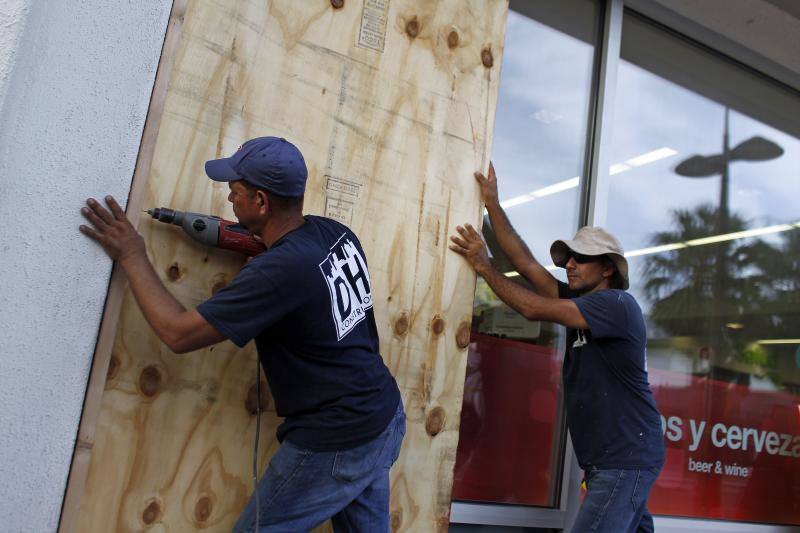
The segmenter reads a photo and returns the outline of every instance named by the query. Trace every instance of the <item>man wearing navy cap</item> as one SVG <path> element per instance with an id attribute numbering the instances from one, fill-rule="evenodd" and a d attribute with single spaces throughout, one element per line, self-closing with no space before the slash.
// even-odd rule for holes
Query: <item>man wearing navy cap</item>
<path id="1" fill-rule="evenodd" d="M 254 531 L 257 507 L 259 531 L 307 531 L 331 517 L 335 531 L 389 531 L 389 470 L 398 455 L 406 427 L 398 386 L 381 359 L 366 258 L 358 238 L 345 226 L 328 218 L 302 215 L 307 169 L 302 155 L 294 145 L 282 138 L 262 137 L 246 141 L 232 157 L 208 161 L 205 168 L 211 180 L 229 182 L 232 207 L 239 222 L 261 238 L 268 249 L 248 262 L 229 285 L 193 310 L 187 310 L 166 290 L 146 256 L 144 243 L 113 198 L 106 197 L 110 213 L 92 198 L 81 211 L 94 227 L 81 226 L 81 231 L 101 244 L 108 255 L 123 267 L 142 312 L 159 337 L 176 353 L 185 353 L 228 339 L 241 347 L 255 338 L 259 358 L 270 385 L 278 415 L 285 418 L 276 433 L 281 444 L 233 531 Z"/>

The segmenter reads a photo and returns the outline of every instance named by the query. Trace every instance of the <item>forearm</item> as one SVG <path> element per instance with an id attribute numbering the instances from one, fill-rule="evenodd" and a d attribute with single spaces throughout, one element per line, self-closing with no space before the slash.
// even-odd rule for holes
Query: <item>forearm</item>
<path id="1" fill-rule="evenodd" d="M 115 260 L 126 273 L 133 295 L 145 318 L 160 339 L 175 353 L 184 353 L 219 342 L 226 338 L 201 316 L 196 309 L 188 311 L 171 295 L 159 278 L 147 257 L 143 240 L 133 227 L 120 206 L 111 196 L 106 196 L 106 202 L 111 210 L 111 214 L 93 198 L 87 199 L 87 206 L 81 209 L 82 214 L 91 222 L 93 227 L 81 225 L 80 231 L 100 244 L 111 259 Z"/>
<path id="2" fill-rule="evenodd" d="M 589 328 L 574 302 L 557 298 L 542 296 L 514 282 L 487 263 L 475 271 L 484 278 L 489 286 L 503 302 L 529 320 L 542 320 L 556 323 L 570 327 L 584 329 Z"/>
<path id="3" fill-rule="evenodd" d="M 492 266 L 488 265 L 476 271 L 487 283 L 500 300 L 526 318 L 530 319 L 534 312 L 541 305 L 540 301 L 545 299 L 532 291 L 511 280 Z"/>
<path id="4" fill-rule="evenodd" d="M 528 247 L 513 227 L 505 212 L 497 201 L 487 203 L 486 208 L 488 212 L 495 238 L 508 259 L 517 271 L 532 283 L 536 292 L 542 296 L 557 297 L 557 283 L 554 277 L 537 261 Z"/>
<path id="5" fill-rule="evenodd" d="M 183 333 L 180 329 L 180 315 L 186 312 L 185 308 L 165 287 L 145 254 L 138 254 L 132 257 L 121 259 L 119 264 L 125 272 L 133 295 L 145 318 L 160 339 L 167 345 L 172 348 Z"/>
<path id="6" fill-rule="evenodd" d="M 513 265 L 518 268 L 528 262 L 535 260 L 530 250 L 513 227 L 505 212 L 497 200 L 486 204 L 486 208 L 488 212 L 493 232 L 496 239 L 501 248 Z"/>

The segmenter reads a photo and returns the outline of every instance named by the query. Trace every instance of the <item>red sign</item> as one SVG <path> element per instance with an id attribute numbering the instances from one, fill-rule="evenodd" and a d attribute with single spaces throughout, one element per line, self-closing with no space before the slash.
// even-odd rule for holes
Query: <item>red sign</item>
<path id="1" fill-rule="evenodd" d="M 787 524 L 800 524 L 800 397 L 781 392 L 754 390 L 744 386 L 655 369 L 649 371 L 650 381 L 665 428 L 666 464 L 650 496 L 649 508 L 654 514 Z"/>
<path id="2" fill-rule="evenodd" d="M 754 390 L 748 387 L 650 368 L 649 377 L 656 401 L 662 414 L 666 449 L 666 464 L 650 495 L 649 508 L 653 514 L 767 523 L 800 524 L 800 397 L 788 393 Z M 452 499 L 551 506 L 551 480 L 561 459 L 557 442 L 560 432 L 557 413 L 561 379 L 561 358 L 550 348 L 473 333 L 468 365 Z"/>

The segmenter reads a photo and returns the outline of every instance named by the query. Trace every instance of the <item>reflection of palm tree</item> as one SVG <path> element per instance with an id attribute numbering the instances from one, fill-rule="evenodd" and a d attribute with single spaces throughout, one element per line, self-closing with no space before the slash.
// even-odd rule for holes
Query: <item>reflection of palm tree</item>
<path id="1" fill-rule="evenodd" d="M 782 234 L 783 243 L 775 245 L 761 239 L 747 241 L 733 240 L 698 246 L 691 246 L 647 257 L 644 269 L 644 288 L 646 296 L 652 303 L 650 319 L 670 336 L 693 337 L 712 347 L 717 364 L 728 362 L 740 362 L 762 367 L 777 385 L 782 381 L 776 365 L 777 357 L 768 357 L 768 352 L 754 342 L 759 339 L 795 338 L 800 327 L 800 231 L 792 230 Z M 657 246 L 706 237 L 715 230 L 719 219 L 718 208 L 707 204 L 691 209 L 673 210 L 674 229 L 655 233 L 651 238 L 652 244 Z M 732 232 L 747 230 L 747 223 L 735 213 L 728 217 L 728 230 Z M 770 346 L 769 354 L 788 356 L 795 346 Z M 712 360 L 712 375 L 719 379 L 734 378 L 719 367 L 714 369 Z"/>
<path id="2" fill-rule="evenodd" d="M 746 247 L 727 243 L 711 246 L 717 255 L 705 264 L 704 274 L 700 279 L 702 287 L 693 286 L 692 289 L 702 289 L 698 294 L 704 297 L 698 309 L 703 309 L 703 320 L 693 323 L 695 327 L 707 327 L 711 345 L 720 353 L 726 342 L 725 317 L 737 318 L 736 323 L 741 324 L 738 319 L 744 311 L 741 307 L 743 302 L 738 303 L 730 296 L 750 297 L 758 295 L 753 284 L 754 280 L 746 269 L 753 258 L 751 254 L 745 253 Z M 720 235 L 744 229 L 744 221 L 729 213 L 729 198 L 730 164 L 735 161 L 766 161 L 780 157 L 784 152 L 783 148 L 771 141 L 758 136 L 752 137 L 731 148 L 729 135 L 730 109 L 725 107 L 724 114 L 723 149 L 721 153 L 713 155 L 695 155 L 679 163 L 674 169 L 678 175 L 690 178 L 705 178 L 720 175 L 719 207 L 715 209 L 702 206 L 695 210 L 707 234 Z M 687 216 L 692 217 L 689 211 L 678 211 L 676 215 L 679 227 L 688 221 Z M 743 347 L 739 346 L 734 354 L 744 354 Z M 689 225 L 683 229 L 692 229 Z M 747 302 L 755 301 L 748 298 Z M 713 218 L 708 218 L 713 212 Z M 741 343 L 741 334 L 738 339 Z"/>
<path id="3" fill-rule="evenodd" d="M 767 279 L 771 280 L 770 291 L 766 296 L 771 300 L 781 301 L 787 304 L 786 311 L 791 310 L 796 314 L 800 306 L 800 231 L 795 230 L 784 233 L 782 245 L 775 247 L 761 241 L 761 246 L 766 248 L 758 252 L 758 264 L 759 268 Z"/>
<path id="4" fill-rule="evenodd" d="M 783 234 L 782 242 L 775 247 L 760 240 L 756 261 L 764 281 L 758 317 L 758 327 L 761 334 L 760 338 L 771 339 L 797 338 L 800 330 L 800 231 L 792 230 Z M 795 392 L 800 394 L 798 385 L 797 370 L 800 366 L 800 359 L 795 355 L 795 351 L 800 349 L 796 344 L 771 345 L 768 352 L 772 357 L 767 361 L 770 378 L 778 384 L 782 381 L 782 377 L 794 382 Z M 785 372 L 791 365 L 792 359 L 798 359 L 793 373 L 794 378 Z M 782 372 L 775 364 L 779 359 L 788 363 Z"/>
<path id="5" fill-rule="evenodd" d="M 720 323 L 720 317 L 712 317 L 712 301 L 716 296 L 724 301 L 726 310 L 737 301 L 732 292 L 733 287 L 726 283 L 724 289 L 725 294 L 713 294 L 713 276 L 719 266 L 733 270 L 727 263 L 740 261 L 739 250 L 734 240 L 709 246 L 683 248 L 667 254 L 656 254 L 649 257 L 645 267 L 645 293 L 654 302 L 651 318 L 668 332 L 674 335 L 705 335 L 712 329 L 706 321 L 713 319 L 715 325 Z M 672 212 L 676 230 L 656 232 L 651 240 L 654 245 L 662 245 L 705 237 L 713 231 L 717 217 L 716 209 L 709 205 L 704 205 L 692 210 L 679 209 Z M 729 222 L 731 230 L 738 231 L 745 229 L 744 221 L 733 215 Z M 726 259 L 721 266 L 718 263 L 721 250 L 717 247 L 723 247 Z"/>
<path id="6" fill-rule="evenodd" d="M 688 336 L 707 340 L 718 357 L 730 357 L 742 353 L 744 339 L 726 328 L 726 324 L 740 323 L 752 314 L 763 293 L 762 278 L 756 263 L 757 251 L 752 246 L 735 240 L 700 246 L 685 247 L 665 254 L 653 254 L 645 263 L 645 293 L 652 304 L 651 319 L 671 336 Z M 692 210 L 682 209 L 673 211 L 674 230 L 655 233 L 652 238 L 652 245 L 661 245 L 706 237 L 717 228 L 719 217 L 718 209 L 710 205 L 702 205 Z M 727 231 L 741 231 L 746 229 L 745 221 L 734 213 L 727 218 Z"/>

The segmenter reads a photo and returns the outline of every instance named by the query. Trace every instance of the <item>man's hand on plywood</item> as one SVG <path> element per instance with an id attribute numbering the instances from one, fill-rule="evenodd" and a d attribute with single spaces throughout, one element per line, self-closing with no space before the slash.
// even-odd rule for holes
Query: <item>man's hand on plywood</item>
<path id="1" fill-rule="evenodd" d="M 457 231 L 460 236 L 450 236 L 451 242 L 450 249 L 462 255 L 469 263 L 472 268 L 480 275 L 487 270 L 492 268 L 484 241 L 476 229 L 471 224 L 467 223 L 463 226 L 457 226 Z"/>
<path id="2" fill-rule="evenodd" d="M 487 208 L 499 204 L 498 195 L 498 188 L 496 174 L 492 163 L 490 161 L 488 172 L 488 176 L 484 176 L 481 172 L 475 172 L 474 176 L 480 187 L 481 192 L 481 196 Z"/>

